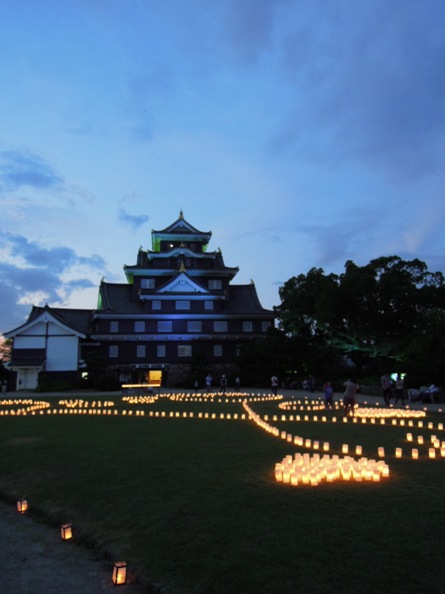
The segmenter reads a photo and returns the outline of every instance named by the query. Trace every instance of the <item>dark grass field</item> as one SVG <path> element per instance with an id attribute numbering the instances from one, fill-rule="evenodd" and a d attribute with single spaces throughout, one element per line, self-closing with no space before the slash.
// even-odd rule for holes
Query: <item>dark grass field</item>
<path id="1" fill-rule="evenodd" d="M 340 453 L 342 443 L 362 444 L 364 456 L 376 458 L 377 447 L 384 445 L 391 478 L 375 483 L 340 482 L 294 487 L 274 482 L 274 465 L 287 454 L 294 454 L 298 448 L 268 434 L 248 420 L 197 419 L 198 412 L 243 414 L 241 403 L 178 403 L 163 399 L 153 405 L 137 406 L 146 416 L 110 416 L 48 415 L 0 417 L 0 492 L 8 500 L 27 495 L 33 513 L 51 523 L 73 522 L 77 539 L 127 561 L 132 569 L 149 581 L 163 584 L 170 594 L 303 593 L 372 593 L 376 592 L 437 593 L 445 589 L 444 533 L 445 459 L 427 460 L 427 446 L 419 447 L 421 460 L 412 462 L 405 437 L 408 430 L 429 439 L 432 432 L 442 439 L 441 431 L 384 425 L 276 421 L 271 423 L 291 433 L 331 443 L 331 453 Z M 194 418 L 148 417 L 148 410 L 194 412 Z M 251 407 L 260 414 L 282 414 L 275 403 L 251 403 Z M 425 421 L 444 422 L 442 413 L 429 413 Z M 394 457 L 395 447 L 402 447 L 405 455 L 401 460 Z"/>

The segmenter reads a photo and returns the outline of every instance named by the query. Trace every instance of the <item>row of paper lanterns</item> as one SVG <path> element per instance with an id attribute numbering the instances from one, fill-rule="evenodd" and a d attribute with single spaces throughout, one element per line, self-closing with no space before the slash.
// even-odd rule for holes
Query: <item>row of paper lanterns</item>
<path id="1" fill-rule="evenodd" d="M 122 585 L 126 583 L 127 575 L 127 562 L 119 561 L 114 563 L 112 574 L 112 582 L 116 585 Z M 60 533 L 62 541 L 69 541 L 73 539 L 73 527 L 71 523 L 65 523 L 60 526 Z M 21 498 L 17 500 L 17 509 L 19 513 L 24 514 L 29 510 L 29 503 L 27 498 Z"/>

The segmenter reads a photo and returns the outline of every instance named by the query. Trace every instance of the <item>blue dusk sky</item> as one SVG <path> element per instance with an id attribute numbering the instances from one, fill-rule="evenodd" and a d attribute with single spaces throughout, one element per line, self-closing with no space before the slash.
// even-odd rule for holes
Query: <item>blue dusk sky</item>
<path id="1" fill-rule="evenodd" d="M 25 322 L 32 304 L 95 309 L 99 281 L 124 282 L 123 264 L 134 265 L 139 247 L 151 248 L 151 230 L 169 226 L 183 209 L 185 218 L 198 229 L 213 232 L 209 250 L 221 248 L 226 265 L 241 268 L 233 283 L 244 284 L 253 279 L 264 308 L 280 304 L 278 289 L 291 277 L 318 267 L 341 274 L 348 259 L 363 266 L 376 257 L 393 255 L 424 260 L 431 271 L 445 270 L 445 1 L 439 0 L 24 0 L 1 3 L 0 34 L 0 301 L 0 333 Z"/>

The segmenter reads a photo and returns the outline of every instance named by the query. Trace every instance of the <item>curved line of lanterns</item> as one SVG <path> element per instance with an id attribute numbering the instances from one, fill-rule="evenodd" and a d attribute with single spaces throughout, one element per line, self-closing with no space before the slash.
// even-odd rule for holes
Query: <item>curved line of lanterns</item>
<path id="1" fill-rule="evenodd" d="M 343 456 L 330 453 L 330 443 L 293 435 L 269 423 L 269 415 L 259 416 L 250 405 L 256 402 L 279 401 L 278 407 L 285 412 L 294 411 L 302 414 L 290 414 L 272 415 L 272 421 L 302 421 L 327 422 L 326 414 L 319 416 L 318 412 L 325 409 L 323 401 L 282 401 L 282 397 L 269 394 L 255 395 L 235 392 L 222 395 L 217 393 L 203 394 L 191 394 L 187 393 L 159 395 L 136 395 L 122 396 L 122 402 L 132 406 L 143 406 L 155 404 L 161 398 L 167 398 L 173 402 L 240 403 L 246 413 L 221 413 L 174 411 L 117 410 L 114 401 L 90 401 L 79 399 L 63 399 L 58 402 L 59 408 L 52 406 L 49 402 L 30 399 L 5 399 L 0 401 L 0 416 L 45 415 L 101 415 L 144 416 L 160 418 L 181 418 L 251 420 L 262 429 L 270 434 L 296 446 L 312 450 L 312 452 L 289 454 L 275 464 L 274 475 L 276 481 L 294 486 L 301 485 L 315 486 L 321 483 L 342 480 L 359 482 L 366 481 L 377 482 L 390 476 L 389 465 L 384 461 L 385 451 L 383 447 L 376 448 L 379 460 L 362 457 L 362 446 L 343 444 L 341 450 Z M 356 406 L 354 418 L 343 417 L 342 422 L 381 424 L 388 422 L 394 425 L 413 427 L 416 419 L 418 428 L 434 429 L 433 423 L 424 424 L 425 411 L 393 408 L 363 407 Z M 428 446 L 428 458 L 445 457 L 445 440 L 441 441 L 436 435 L 431 435 L 431 442 Z M 112 582 L 117 585 L 126 583 L 127 563 L 120 560 L 113 565 Z M 73 526 L 69 523 L 61 524 L 60 531 L 62 540 L 67 541 L 73 539 Z M 406 436 L 406 442 L 419 446 L 426 446 L 423 435 L 414 436 L 410 431 Z M 17 501 L 17 511 L 23 514 L 29 510 L 28 498 L 22 498 Z M 419 447 L 411 448 L 411 459 L 419 460 Z M 398 446 L 395 450 L 395 458 L 403 458 L 403 449 Z M 437 431 L 443 431 L 443 423 L 437 423 Z M 337 402 L 334 409 L 343 412 Z M 334 415 L 330 420 L 336 424 L 337 419 Z M 359 458 L 350 456 L 350 450 Z"/>

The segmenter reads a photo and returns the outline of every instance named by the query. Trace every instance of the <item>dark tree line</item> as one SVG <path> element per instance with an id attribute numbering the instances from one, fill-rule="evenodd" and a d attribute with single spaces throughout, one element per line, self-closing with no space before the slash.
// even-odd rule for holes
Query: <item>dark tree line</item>
<path id="1" fill-rule="evenodd" d="M 278 317 L 279 330 L 272 332 L 269 340 L 262 344 L 249 345 L 242 353 L 243 363 L 251 374 L 266 381 L 272 371 L 284 378 L 296 373 L 301 377 L 310 373 L 318 377 L 339 378 L 352 371 L 359 377 L 365 378 L 377 377 L 385 371 L 407 373 L 411 384 L 435 383 L 443 386 L 445 377 L 445 281 L 442 273 L 429 271 L 425 263 L 417 259 L 406 261 L 397 256 L 377 258 L 363 267 L 347 260 L 343 274 L 325 274 L 322 268 L 313 268 L 308 273 L 290 278 L 279 290 L 281 304 L 274 308 Z"/>

